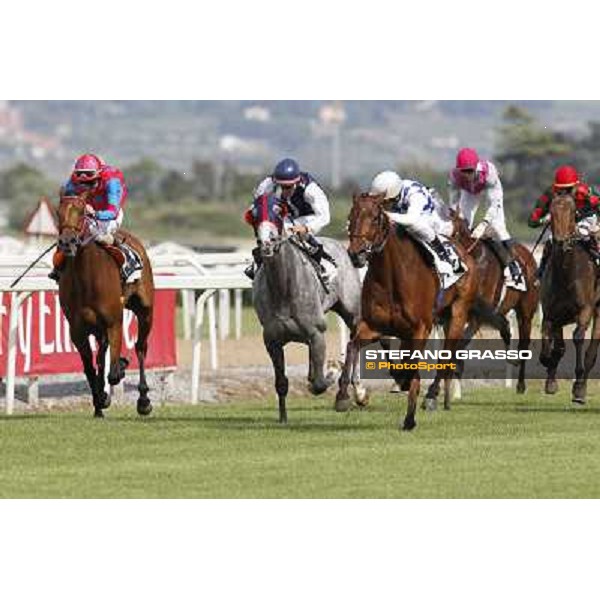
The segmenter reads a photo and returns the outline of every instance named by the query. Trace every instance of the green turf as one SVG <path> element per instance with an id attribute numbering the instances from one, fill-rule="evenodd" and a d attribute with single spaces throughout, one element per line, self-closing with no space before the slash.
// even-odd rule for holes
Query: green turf
<path id="1" fill-rule="evenodd" d="M 338 415 L 331 410 L 331 398 L 289 399 L 289 426 L 278 426 L 274 401 L 183 407 L 156 407 L 153 415 L 145 420 L 136 417 L 132 408 L 110 409 L 103 421 L 92 420 L 89 410 L 57 414 L 20 415 L 0 418 L 0 497 L 263 497 L 268 498 L 303 497 L 600 497 L 600 408 L 598 398 L 582 409 L 573 408 L 565 391 L 552 398 L 537 393 L 541 383 L 532 381 L 530 393 L 520 397 L 500 389 L 469 394 L 449 412 L 418 413 L 418 428 L 410 433 L 398 432 L 397 423 L 404 411 L 405 400 L 396 395 L 376 396 L 370 409 Z"/>

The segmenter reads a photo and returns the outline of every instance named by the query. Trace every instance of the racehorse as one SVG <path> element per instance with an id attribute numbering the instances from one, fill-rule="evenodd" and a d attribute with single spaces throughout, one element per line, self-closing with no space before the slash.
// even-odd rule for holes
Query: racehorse
<path id="1" fill-rule="evenodd" d="M 514 251 L 523 273 L 526 285 L 526 291 L 521 291 L 507 286 L 503 299 L 501 297 L 504 285 L 504 273 L 499 259 L 484 239 L 476 240 L 472 238 L 467 221 L 452 209 L 446 209 L 453 224 L 452 239 L 458 244 L 467 249 L 470 255 L 474 258 L 479 278 L 478 290 L 481 297 L 490 305 L 496 307 L 499 314 L 505 315 L 511 310 L 515 311 L 519 331 L 518 350 L 527 350 L 530 344 L 532 323 L 539 301 L 539 286 L 536 275 L 536 262 L 531 252 L 521 244 L 515 244 Z M 519 362 L 519 370 L 516 391 L 523 394 L 526 389 L 525 373 L 526 361 L 522 358 Z M 468 344 L 481 325 L 480 319 L 473 316 L 465 335 L 464 346 Z M 427 393 L 427 397 L 436 397 L 439 391 L 440 376 L 438 372 Z"/>
<path id="2" fill-rule="evenodd" d="M 326 328 L 326 313 L 331 310 L 340 316 L 353 334 L 356 330 L 360 305 L 360 274 L 352 265 L 342 245 L 337 241 L 327 238 L 318 238 L 327 253 L 334 259 L 337 266 L 335 275 L 326 283 L 319 274 L 320 268 L 304 249 L 302 241 L 296 234 L 287 235 L 283 226 L 288 206 L 275 196 L 265 194 L 255 200 L 249 217 L 259 243 L 262 265 L 257 271 L 253 285 L 253 300 L 256 312 L 263 328 L 263 340 L 275 370 L 275 386 L 279 403 L 279 423 L 287 423 L 286 399 L 288 390 L 288 380 L 285 374 L 284 346 L 291 341 L 307 344 L 309 348 L 309 390 L 316 395 L 323 393 L 333 383 L 324 376 L 324 367 L 326 352 L 325 334 Z M 362 392 L 355 377 L 353 383 L 359 397 Z"/>
<path id="3" fill-rule="evenodd" d="M 356 332 L 349 345 L 346 368 L 358 353 L 361 343 L 379 341 L 384 335 L 401 338 L 403 349 L 423 351 L 435 320 L 439 314 L 448 320 L 444 349 L 454 351 L 461 341 L 468 321 L 476 313 L 500 330 L 506 344 L 511 339 L 507 319 L 495 313 L 477 295 L 478 280 L 473 259 L 457 246 L 457 251 L 467 270 L 457 282 L 446 290 L 441 291 L 438 277 L 425 257 L 424 251 L 412 237 L 397 231 L 384 211 L 385 204 L 384 195 L 374 196 L 367 193 L 354 194 L 348 225 L 349 242 L 348 253 L 354 266 L 360 267 L 369 264 L 362 291 L 361 319 Z M 410 375 L 404 377 L 400 371 L 392 370 L 391 374 L 399 386 L 408 390 L 408 405 L 402 428 L 411 431 L 416 425 L 415 414 L 420 387 L 419 371 L 410 371 Z M 350 406 L 347 390 L 347 372 L 341 375 L 336 402 L 336 410 L 347 410 Z M 450 370 L 444 369 L 445 390 L 444 407 L 450 409 Z"/>
<path id="4" fill-rule="evenodd" d="M 143 268 L 140 279 L 134 283 L 122 284 L 120 270 L 114 256 L 115 248 L 107 249 L 94 241 L 88 232 L 89 218 L 86 214 L 86 194 L 78 196 L 61 196 L 58 214 L 58 248 L 67 256 L 59 281 L 59 296 L 62 309 L 69 323 L 71 338 L 81 357 L 85 374 L 92 393 L 95 417 L 103 417 L 103 410 L 110 406 L 110 397 L 105 391 L 105 366 L 106 350 L 110 346 L 110 368 L 107 381 L 112 385 L 116 385 L 123 379 L 128 361 L 121 357 L 123 307 L 133 310 L 138 322 L 138 337 L 135 348 L 139 366 L 139 377 L 137 411 L 140 415 L 147 415 L 153 410 L 148 394 L 144 363 L 148 348 L 147 341 L 152 327 L 154 292 L 154 284 L 151 266 L 143 246 L 134 236 L 123 230 L 116 231 L 115 235 L 136 251 L 142 260 Z M 98 347 L 95 367 L 89 339 L 90 334 L 95 337 Z"/>
<path id="5" fill-rule="evenodd" d="M 553 394 L 557 392 L 556 369 L 565 351 L 565 342 L 563 336 L 563 326 L 572 323 L 577 324 L 572 335 L 576 353 L 575 380 L 572 387 L 572 401 L 578 403 L 585 403 L 588 376 L 596 361 L 600 338 L 599 302 L 600 298 L 597 268 L 576 231 L 576 203 L 570 195 L 553 197 L 550 207 L 552 238 L 551 250 L 541 284 L 541 296 L 543 316 L 542 327 L 542 346 L 540 361 L 547 371 L 545 386 L 546 393 Z M 586 352 L 584 363 L 583 350 L 586 332 L 592 322 L 592 336 Z"/>

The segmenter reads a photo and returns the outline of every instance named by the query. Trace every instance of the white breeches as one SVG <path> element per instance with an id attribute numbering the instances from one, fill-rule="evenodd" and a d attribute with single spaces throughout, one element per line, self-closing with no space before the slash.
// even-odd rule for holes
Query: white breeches
<path id="1" fill-rule="evenodd" d="M 92 220 L 89 227 L 89 231 L 92 235 L 96 236 L 100 235 L 111 234 L 115 232 L 121 225 L 123 220 L 123 213 L 122 209 L 120 209 L 115 219 L 107 220 L 103 221 L 99 220 Z"/>

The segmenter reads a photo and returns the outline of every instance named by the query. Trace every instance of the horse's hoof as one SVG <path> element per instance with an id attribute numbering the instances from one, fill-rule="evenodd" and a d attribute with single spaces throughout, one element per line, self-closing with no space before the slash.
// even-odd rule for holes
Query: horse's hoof
<path id="1" fill-rule="evenodd" d="M 104 418 L 104 415 L 101 409 L 95 409 L 94 414 L 94 418 Z"/>
<path id="2" fill-rule="evenodd" d="M 111 399 L 110 395 L 105 392 L 104 391 L 100 397 L 100 400 L 99 405 L 100 405 L 102 409 L 106 409 L 110 407 L 111 403 Z"/>
<path id="3" fill-rule="evenodd" d="M 370 399 L 369 393 L 367 389 L 361 388 L 363 389 L 355 389 L 354 394 L 354 401 L 356 405 L 360 408 L 364 408 L 369 405 Z"/>
<path id="4" fill-rule="evenodd" d="M 444 402 L 444 403 L 443 407 L 445 411 L 449 411 L 451 408 L 451 406 L 449 402 Z"/>
<path id="5" fill-rule="evenodd" d="M 402 426 L 402 430 L 405 431 L 412 431 L 416 426 L 416 422 L 414 418 L 415 417 L 406 417 L 404 421 Z"/>
<path id="6" fill-rule="evenodd" d="M 586 404 L 586 400 L 585 397 L 573 397 L 572 400 L 573 403 L 580 405 L 584 405 Z"/>
<path id="7" fill-rule="evenodd" d="M 335 412 L 346 412 L 350 410 L 352 404 L 350 399 L 349 398 L 346 398 L 342 399 L 336 399 L 334 407 Z"/>
<path id="8" fill-rule="evenodd" d="M 552 395 L 558 392 L 558 385 L 556 381 L 547 381 L 545 385 L 545 393 L 549 395 Z"/>
<path id="9" fill-rule="evenodd" d="M 524 394 L 526 390 L 526 384 L 524 383 L 519 382 L 517 385 L 516 389 L 516 393 L 519 394 Z"/>
<path id="10" fill-rule="evenodd" d="M 153 409 L 152 405 L 150 401 L 140 402 L 138 400 L 137 407 L 137 411 L 140 416 L 145 416 L 149 415 L 152 411 Z"/>
<path id="11" fill-rule="evenodd" d="M 437 400 L 434 396 L 434 398 L 430 398 L 426 397 L 424 402 L 425 404 L 425 409 L 428 411 L 436 411 L 437 409 Z"/>
<path id="12" fill-rule="evenodd" d="M 288 423 L 287 417 L 282 418 L 280 417 L 278 421 L 279 424 L 282 425 L 287 425 Z"/>
<path id="13" fill-rule="evenodd" d="M 586 391 L 586 387 L 585 383 L 580 383 L 574 382 L 572 388 L 572 397 L 573 401 L 581 404 L 585 403 Z"/>
<path id="14" fill-rule="evenodd" d="M 313 395 L 319 395 L 325 392 L 328 388 L 329 387 L 326 381 L 325 381 L 318 383 L 314 383 L 309 386 L 309 389 Z"/>

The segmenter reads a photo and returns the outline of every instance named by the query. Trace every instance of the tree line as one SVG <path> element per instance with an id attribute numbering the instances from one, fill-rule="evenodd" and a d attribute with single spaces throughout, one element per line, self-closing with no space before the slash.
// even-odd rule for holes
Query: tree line
<path id="1" fill-rule="evenodd" d="M 600 122 L 588 122 L 587 131 L 581 134 L 567 133 L 541 124 L 522 107 L 509 105 L 506 109 L 501 122 L 494 132 L 495 148 L 494 156 L 490 157 L 498 166 L 505 192 L 505 210 L 513 219 L 524 222 L 536 199 L 552 181 L 554 171 L 559 164 L 566 162 L 575 165 L 590 183 L 600 182 Z M 184 171 L 166 167 L 151 159 L 143 158 L 133 164 L 125 165 L 123 169 L 130 191 L 130 199 L 138 205 L 156 206 L 165 202 L 176 205 L 194 202 L 208 203 L 215 201 L 242 205 L 248 202 L 250 193 L 262 174 L 240 172 L 231 163 L 200 161 L 194 161 L 190 169 Z M 24 164 L 17 164 L 0 172 L 0 199 L 9 202 L 9 217 L 11 229 L 20 229 L 25 217 L 35 205 L 40 196 L 56 194 L 60 185 L 37 168 Z M 427 164 L 406 164 L 397 166 L 400 173 L 434 187 L 446 196 L 447 169 L 440 169 Z M 339 190 L 328 190 L 333 197 L 348 198 L 359 187 L 357 181 L 350 178 L 345 180 Z"/>

